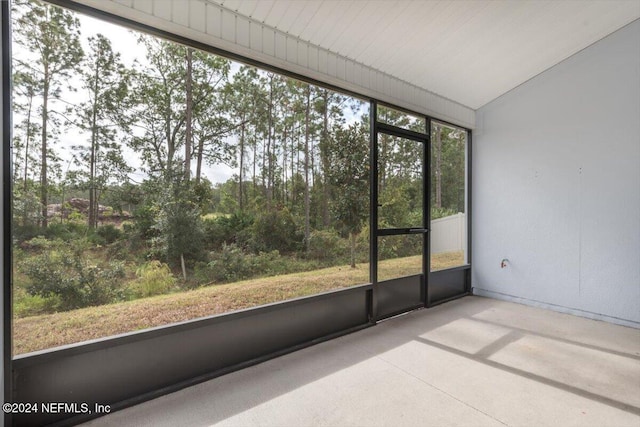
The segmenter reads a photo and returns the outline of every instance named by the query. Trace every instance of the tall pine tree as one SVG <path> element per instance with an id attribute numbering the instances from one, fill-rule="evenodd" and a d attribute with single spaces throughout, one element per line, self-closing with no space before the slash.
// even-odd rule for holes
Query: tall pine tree
<path id="1" fill-rule="evenodd" d="M 66 86 L 71 76 L 76 72 L 83 57 L 83 52 L 80 42 L 80 22 L 70 11 L 33 0 L 17 5 L 17 7 L 25 6 L 26 10 L 18 19 L 16 27 L 16 41 L 28 50 L 33 53 L 31 67 L 39 74 L 42 85 L 40 94 L 42 98 L 41 111 L 41 155 L 40 184 L 41 226 L 46 227 L 48 223 L 47 212 L 49 184 L 48 177 L 47 160 L 50 154 L 48 145 L 50 136 L 48 125 L 50 121 L 50 101 L 60 95 L 62 88 Z"/>

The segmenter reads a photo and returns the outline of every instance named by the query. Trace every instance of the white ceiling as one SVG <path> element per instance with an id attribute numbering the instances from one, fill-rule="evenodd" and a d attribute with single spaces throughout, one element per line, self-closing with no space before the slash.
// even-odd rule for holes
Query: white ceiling
<path id="1" fill-rule="evenodd" d="M 475 0 L 471 1 L 306 0 L 208 0 L 230 10 L 305 41 L 386 73 L 474 109 L 478 108 L 609 34 L 640 17 L 640 0 L 506 1 Z"/>

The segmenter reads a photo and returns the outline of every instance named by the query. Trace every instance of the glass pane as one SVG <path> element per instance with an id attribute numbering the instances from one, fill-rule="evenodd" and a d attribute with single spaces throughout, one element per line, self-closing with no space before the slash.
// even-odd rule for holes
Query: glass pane
<path id="1" fill-rule="evenodd" d="M 13 17 L 14 124 L 13 251 L 14 352 L 20 354 L 271 303 L 369 282 L 369 103 L 254 67 L 40 2 L 16 2 Z M 49 67 L 63 72 L 50 76 L 48 114 L 44 114 L 43 71 L 48 60 L 63 61 Z M 43 58 L 42 51 L 58 48 L 65 45 L 66 58 Z M 54 31 L 57 37 L 41 37 Z"/>
<path id="2" fill-rule="evenodd" d="M 383 236 L 378 238 L 378 281 L 380 281 L 423 273 L 423 252 L 424 234 L 409 234 L 407 235 Z"/>
<path id="3" fill-rule="evenodd" d="M 424 152 L 422 143 L 381 133 L 378 133 L 378 229 L 394 228 L 423 227 L 423 160 Z"/>
<path id="4" fill-rule="evenodd" d="M 467 258 L 466 171 L 466 149 L 467 134 L 466 130 L 432 122 L 431 179 L 431 223 L 430 230 L 431 266 L 432 271 L 455 267 L 467 264 Z"/>
<path id="5" fill-rule="evenodd" d="M 377 112 L 377 121 L 405 129 L 410 130 L 424 134 L 426 133 L 426 118 L 402 112 L 392 108 L 381 105 L 378 105 Z"/>

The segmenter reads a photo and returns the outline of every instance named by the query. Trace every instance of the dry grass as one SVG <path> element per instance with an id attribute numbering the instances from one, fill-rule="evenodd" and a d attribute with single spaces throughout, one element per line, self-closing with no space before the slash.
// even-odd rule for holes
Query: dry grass
<path id="1" fill-rule="evenodd" d="M 237 310 L 351 286 L 368 282 L 369 264 L 360 264 L 354 269 L 347 266 L 335 267 L 312 271 L 244 281 L 222 285 L 211 286 L 195 290 L 119 303 L 52 314 L 14 319 L 14 354 L 20 354 L 148 328 Z M 417 256 L 384 261 L 379 264 L 389 277 L 398 277 L 416 272 L 416 265 L 420 265 L 421 258 Z M 462 264 L 462 253 L 436 254 L 432 260 L 432 266 L 434 270 Z"/>

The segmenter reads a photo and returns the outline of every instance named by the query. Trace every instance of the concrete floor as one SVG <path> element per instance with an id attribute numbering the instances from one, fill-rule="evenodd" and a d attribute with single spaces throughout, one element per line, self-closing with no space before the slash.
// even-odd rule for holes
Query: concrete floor
<path id="1" fill-rule="evenodd" d="M 640 426 L 640 330 L 619 326 L 511 303 L 478 297 L 467 297 L 427 310 L 421 310 L 383 322 L 377 326 L 287 355 L 100 418 L 86 424 L 92 426 L 207 426 L 214 424 L 228 426 L 488 426 Z"/>

